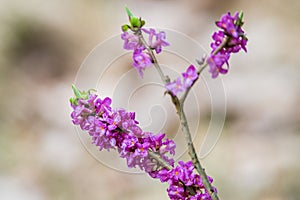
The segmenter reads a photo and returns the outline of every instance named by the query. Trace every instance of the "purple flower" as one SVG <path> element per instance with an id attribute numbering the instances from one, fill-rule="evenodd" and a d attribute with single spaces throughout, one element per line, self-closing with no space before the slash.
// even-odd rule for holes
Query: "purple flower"
<path id="1" fill-rule="evenodd" d="M 211 55 L 207 60 L 207 62 L 210 68 L 209 71 L 212 75 L 212 78 L 215 78 L 220 74 L 218 73 L 225 74 L 228 72 L 228 68 L 224 68 L 223 65 L 226 63 L 228 67 L 228 64 L 229 54 L 226 55 L 219 53 L 216 55 Z"/>
<path id="2" fill-rule="evenodd" d="M 170 153 L 171 155 L 175 155 L 175 151 L 176 145 L 174 142 L 174 141 L 167 139 L 166 140 L 166 141 L 161 144 L 159 148 L 159 151 L 161 155 L 165 154 L 166 153 Z"/>
<path id="3" fill-rule="evenodd" d="M 200 199 L 200 200 L 204 199 L 211 200 L 211 199 L 202 182 L 202 181 L 201 177 L 197 174 L 194 173 L 194 167 L 192 161 L 187 162 L 179 161 L 177 166 L 174 168 L 168 171 L 166 170 L 162 170 L 155 174 L 155 178 L 159 178 L 162 182 L 167 182 L 170 184 L 168 189 L 167 189 L 170 199 L 175 199 L 173 200 L 182 199 L 192 199 L 196 200 Z M 193 188 L 197 188 L 195 197 L 193 196 L 186 190 L 186 186 L 192 186 Z M 209 180 L 211 184 L 212 180 L 209 176 Z M 216 189 L 215 192 L 217 192 Z"/>
<path id="4" fill-rule="evenodd" d="M 211 198 L 209 194 L 207 193 L 203 193 L 197 192 L 197 194 L 196 195 L 189 198 L 189 200 L 211 200 Z"/>
<path id="5" fill-rule="evenodd" d="M 211 54 L 207 59 L 207 63 L 210 67 L 209 71 L 212 75 L 212 78 L 215 78 L 220 74 L 218 73 L 225 74 L 228 72 L 228 62 L 231 53 L 237 53 L 242 49 L 247 53 L 247 49 L 246 47 L 248 39 L 246 37 L 244 32 L 241 27 L 243 24 L 242 19 L 242 15 L 240 16 L 238 12 L 232 17 L 229 12 L 222 16 L 220 21 L 215 22 L 217 26 L 223 30 L 215 32 L 212 36 L 213 41 L 211 44 L 212 49 Z M 227 39 L 227 43 L 223 45 L 224 39 Z M 219 48 L 221 44 L 223 44 L 222 48 Z M 227 67 L 222 66 L 226 63 Z M 218 49 L 218 52 L 215 51 Z"/>
<path id="6" fill-rule="evenodd" d="M 152 61 L 151 56 L 147 53 L 142 52 L 144 51 L 139 50 L 135 50 L 133 54 L 133 61 L 134 61 L 132 65 L 138 72 L 141 77 L 143 77 L 143 70 L 148 67 L 152 65 Z"/>
<path id="7" fill-rule="evenodd" d="M 79 125 L 82 129 L 87 131 L 92 138 L 92 143 L 96 145 L 101 150 L 105 149 L 107 150 L 116 149 L 121 157 L 126 159 L 128 167 L 138 167 L 146 172 L 152 177 L 158 179 L 162 182 L 168 182 L 169 186 L 167 190 L 170 198 L 175 200 L 180 199 L 209 199 L 209 195 L 205 190 L 200 176 L 194 173 L 194 167 L 191 161 L 187 162 L 179 161 L 177 166 L 174 168 L 174 160 L 168 156 L 175 154 L 175 145 L 174 141 L 164 138 L 166 134 L 160 133 L 156 135 L 150 132 L 143 132 L 139 126 L 135 118 L 135 113 L 120 109 L 115 110 L 111 108 L 111 98 L 105 98 L 102 100 L 95 95 L 89 95 L 82 98 L 78 98 L 71 102 L 73 110 L 71 115 L 73 123 Z M 149 157 L 149 151 L 153 152 L 166 162 L 170 164 L 173 168 L 167 169 L 152 158 Z M 186 189 L 187 186 L 192 186 L 197 194 L 193 197 Z M 212 182 L 212 180 L 209 176 L 209 181 Z"/>
<path id="8" fill-rule="evenodd" d="M 235 38 L 237 38 L 239 37 L 238 28 L 236 24 L 235 24 L 238 19 L 239 14 L 238 12 L 233 16 L 232 17 L 229 11 L 228 13 L 223 15 L 220 20 L 221 21 L 217 21 L 216 24 L 218 27 L 222 29 L 228 34 Z"/>
<path id="9" fill-rule="evenodd" d="M 138 141 L 139 140 L 135 137 L 132 137 L 127 135 L 127 136 L 122 142 L 121 147 L 123 150 L 130 151 L 130 149 L 134 148 L 136 145 Z"/>
<path id="10" fill-rule="evenodd" d="M 184 91 L 185 88 L 184 87 L 182 84 L 181 79 L 179 76 L 175 81 L 165 84 L 167 85 L 165 86 L 167 90 L 171 92 L 172 94 L 176 96 L 178 92 L 180 92 Z"/>
<path id="11" fill-rule="evenodd" d="M 182 73 L 183 79 L 184 77 L 183 82 L 184 88 L 186 88 L 190 87 L 193 83 L 198 77 L 197 71 L 195 67 L 192 65 L 191 65 L 187 68 L 186 72 Z"/>
<path id="12" fill-rule="evenodd" d="M 149 30 L 145 29 L 142 29 L 143 31 L 149 35 L 149 45 L 152 49 L 156 49 L 155 50 L 158 55 L 162 50 L 162 47 L 165 46 L 169 46 L 170 44 L 164 39 L 166 39 L 166 35 L 164 31 L 159 31 L 161 32 L 156 33 L 155 29 L 150 28 Z M 155 42 L 154 40 L 155 37 Z"/>
<path id="13" fill-rule="evenodd" d="M 165 134 L 161 134 L 155 135 L 150 132 L 147 133 L 143 132 L 136 121 L 134 112 L 128 112 L 123 109 L 112 110 L 111 105 L 111 99 L 107 97 L 102 100 L 95 95 L 87 95 L 83 98 L 79 98 L 77 104 L 75 100 L 71 104 L 73 111 L 71 115 L 73 123 L 79 125 L 83 130 L 87 130 L 92 137 L 93 144 L 99 147 L 99 150 L 106 149 L 106 150 L 117 149 L 121 157 L 126 159 L 129 167 L 139 167 L 147 172 L 152 173 L 152 171 L 158 167 L 157 163 L 153 162 L 148 156 L 148 152 L 150 149 L 158 154 L 162 153 L 161 157 L 172 166 L 175 161 L 167 156 L 175 154 L 175 143 L 170 140 L 163 141 Z"/>
<path id="14" fill-rule="evenodd" d="M 121 37 L 124 41 L 124 43 L 123 48 L 127 50 L 133 50 L 137 49 L 140 45 L 139 43 L 139 39 L 137 35 L 131 34 L 127 32 L 123 32 L 121 36 Z"/>
<path id="15" fill-rule="evenodd" d="M 181 78 L 182 77 L 178 77 L 175 81 L 167 83 L 165 87 L 169 91 L 174 95 L 177 95 L 178 92 L 182 92 L 186 90 L 187 88 L 191 87 L 194 81 L 198 78 L 198 74 L 196 68 L 192 65 L 191 65 L 187 68 L 186 72 L 182 73 L 183 80 L 183 84 L 182 85 Z"/>
<path id="16" fill-rule="evenodd" d="M 228 43 L 227 46 L 227 52 L 232 53 L 236 53 L 240 51 L 240 49 L 243 49 L 246 53 L 247 51 L 247 47 L 246 49 L 247 42 L 248 40 L 244 37 L 240 37 L 238 38 L 231 38 Z"/>
<path id="17" fill-rule="evenodd" d="M 213 52 L 218 48 L 225 38 L 225 35 L 223 31 L 217 31 L 219 32 L 214 32 L 212 36 L 212 38 L 214 41 L 215 42 L 211 43 L 212 52 Z M 222 48 L 221 52 L 223 50 Z"/>
<path id="18" fill-rule="evenodd" d="M 109 123 L 108 127 L 108 131 L 109 129 L 110 131 L 116 129 L 121 121 L 121 118 L 119 114 L 115 112 L 115 113 L 112 114 L 111 118 L 108 118 L 107 120 L 108 125 Z"/>
<path id="19" fill-rule="evenodd" d="M 101 136 L 101 137 L 105 135 L 107 130 L 107 125 L 99 120 L 96 120 L 95 123 L 95 134 L 96 132 L 95 136 Z"/>
<path id="20" fill-rule="evenodd" d="M 152 65 L 152 59 L 150 55 L 143 51 L 147 48 L 141 43 L 139 36 L 129 33 L 125 31 L 125 32 L 122 33 L 121 37 L 124 41 L 124 43 L 123 48 L 127 50 L 133 50 L 133 61 L 132 65 L 138 72 L 141 77 L 143 77 L 143 70 L 148 67 Z M 149 34 L 149 45 L 151 49 L 155 49 L 155 50 L 157 54 L 161 52 L 163 46 L 167 46 L 170 44 L 165 40 L 166 38 L 165 32 L 161 31 L 157 33 L 154 29 L 140 29 L 143 31 L 148 34 Z"/>
<path id="21" fill-rule="evenodd" d="M 146 142 L 147 143 L 138 143 L 136 144 L 137 148 L 135 152 L 135 155 L 138 156 L 143 157 L 147 157 L 148 155 L 148 150 L 150 146 L 150 144 Z"/>
<path id="22" fill-rule="evenodd" d="M 183 200 L 187 199 L 185 198 L 187 195 L 186 196 L 184 188 L 178 185 L 171 185 L 167 190 L 169 196 L 171 200 Z"/>
<path id="23" fill-rule="evenodd" d="M 108 97 L 107 97 L 102 100 L 99 98 L 97 99 L 95 103 L 96 111 L 97 113 L 101 115 L 102 114 L 105 112 L 107 112 L 111 111 L 111 106 L 110 108 L 112 100 Z"/>

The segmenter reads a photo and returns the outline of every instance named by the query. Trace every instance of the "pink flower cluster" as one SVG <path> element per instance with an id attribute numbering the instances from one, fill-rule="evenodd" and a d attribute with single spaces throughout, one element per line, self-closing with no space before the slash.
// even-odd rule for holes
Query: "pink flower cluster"
<path id="1" fill-rule="evenodd" d="M 222 16 L 220 20 L 215 23 L 221 30 L 213 34 L 212 39 L 215 41 L 211 43 L 212 52 L 210 56 L 207 58 L 207 62 L 210 68 L 209 71 L 212 75 L 212 78 L 215 78 L 220 74 L 218 73 L 225 74 L 228 72 L 228 68 L 229 66 L 228 62 L 231 53 L 238 53 L 242 48 L 245 52 L 247 51 L 246 46 L 248 40 L 245 35 L 244 31 L 241 28 L 243 24 L 242 19 L 242 15 L 237 12 L 233 17 L 228 13 Z M 215 52 L 223 42 L 227 37 L 228 41 L 224 47 L 219 50 L 216 54 Z M 226 66 L 223 65 L 226 64 Z"/>
<path id="2" fill-rule="evenodd" d="M 135 112 L 128 112 L 123 109 L 112 109 L 111 105 L 112 101 L 107 97 L 103 99 L 98 98 L 96 94 L 81 92 L 74 87 L 74 92 L 76 97 L 70 99 L 73 110 L 71 114 L 72 121 L 75 125 L 79 125 L 81 129 L 87 131 L 92 138 L 92 142 L 101 150 L 105 149 L 107 150 L 116 149 L 119 153 L 120 157 L 125 158 L 129 167 L 138 167 L 148 173 L 151 177 L 159 179 L 163 182 L 168 182 L 170 186 L 167 190 L 170 199 L 176 200 L 181 199 L 186 200 L 190 199 L 197 200 L 210 199 L 210 198 L 202 183 L 201 177 L 193 172 L 194 168 L 192 162 L 187 162 L 179 161 L 179 165 L 174 168 L 174 160 L 168 156 L 175 154 L 175 145 L 174 141 L 165 138 L 165 134 L 154 134 L 150 132 L 143 132 L 135 118 Z M 157 155 L 173 168 L 168 169 L 161 165 L 162 164 L 149 155 L 149 151 Z M 191 195 L 186 187 L 193 188 L 195 195 Z"/>
<path id="3" fill-rule="evenodd" d="M 168 158 L 167 154 L 174 155 L 175 153 L 175 143 L 171 140 L 167 139 L 163 141 L 165 134 L 161 134 L 155 135 L 150 132 L 143 132 L 135 118 L 135 113 L 131 112 L 127 112 L 123 109 L 112 110 L 111 105 L 111 99 L 107 97 L 103 99 L 97 98 L 97 95 L 93 94 L 89 94 L 87 99 L 78 99 L 77 104 L 70 104 L 74 110 L 71 114 L 72 120 L 75 125 L 80 125 L 81 129 L 87 131 L 92 138 L 93 144 L 98 145 L 99 150 L 106 149 L 106 150 L 115 149 L 119 152 L 121 158 L 125 158 L 129 167 L 139 167 L 149 173 L 154 171 L 152 169 L 159 167 L 148 157 L 148 151 L 152 151 L 158 154 L 173 167 L 174 159 Z"/>
<path id="4" fill-rule="evenodd" d="M 210 200 L 211 198 L 210 196 L 205 189 L 204 185 L 203 185 L 201 177 L 193 172 L 194 168 L 192 161 L 185 162 L 181 161 L 179 161 L 177 166 L 171 170 L 169 171 L 165 169 L 162 169 L 162 170 L 158 172 L 157 178 L 158 178 L 163 182 L 168 182 L 169 184 L 169 188 L 167 189 L 170 199 L 178 200 L 178 199 L 201 200 Z M 183 183 L 186 187 L 192 187 L 197 190 L 195 195 L 191 195 L 184 187 L 182 187 Z M 213 180 L 213 178 L 209 177 L 208 177 L 211 184 Z M 215 187 L 214 190 L 217 192 Z"/>
<path id="5" fill-rule="evenodd" d="M 175 97 L 177 94 L 177 93 L 185 91 L 188 88 L 192 86 L 194 81 L 198 78 L 198 74 L 196 68 L 192 65 L 191 65 L 187 68 L 186 72 L 182 73 L 183 81 L 182 83 L 181 78 L 182 77 L 179 77 L 174 81 L 166 84 L 166 89 L 172 93 Z"/>
<path id="6" fill-rule="evenodd" d="M 146 48 L 142 43 L 137 33 L 129 33 L 125 31 L 121 34 L 121 38 L 125 41 L 124 42 L 123 48 L 127 50 L 133 50 L 133 61 L 132 65 L 138 72 L 141 77 L 143 77 L 143 72 L 146 68 L 151 66 L 152 64 L 152 59 L 149 53 L 145 51 Z M 169 46 L 169 43 L 165 41 L 166 37 L 165 32 L 161 31 L 157 33 L 154 29 L 151 28 L 148 30 L 144 28 L 140 29 L 147 34 L 149 39 L 148 42 L 149 47 L 153 50 L 158 54 L 162 52 L 162 47 L 167 46 Z M 141 32 L 138 34 L 142 34 Z"/>

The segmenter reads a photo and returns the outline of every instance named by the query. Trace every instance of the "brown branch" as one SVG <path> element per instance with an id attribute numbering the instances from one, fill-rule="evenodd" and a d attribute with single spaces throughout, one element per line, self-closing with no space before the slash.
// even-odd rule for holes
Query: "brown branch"
<path id="1" fill-rule="evenodd" d="M 167 92 L 171 97 L 171 99 L 177 111 L 177 113 L 180 119 L 181 127 L 182 130 L 186 140 L 188 147 L 188 152 L 197 171 L 201 177 L 203 182 L 204 186 L 209 193 L 212 199 L 213 200 L 219 200 L 219 199 L 211 184 L 208 179 L 207 175 L 199 160 L 195 149 L 193 143 L 191 135 L 188 124 L 183 107 L 186 97 L 191 87 L 184 93 L 182 100 L 181 98 L 181 100 L 175 95 L 169 92 Z M 168 76 L 164 75 L 163 71 L 159 65 L 157 60 L 152 50 L 145 40 L 140 30 L 139 31 L 135 33 L 139 36 L 141 42 L 146 48 L 152 59 L 153 63 L 159 74 L 164 84 L 166 84 L 170 82 L 170 80 Z M 207 65 L 207 63 L 205 63 L 202 68 L 201 68 L 197 71 L 198 75 L 202 72 Z M 214 52 L 216 53 L 220 51 L 223 47 L 221 44 L 218 49 Z M 227 40 L 225 43 L 225 40 L 222 44 L 227 44 Z"/>

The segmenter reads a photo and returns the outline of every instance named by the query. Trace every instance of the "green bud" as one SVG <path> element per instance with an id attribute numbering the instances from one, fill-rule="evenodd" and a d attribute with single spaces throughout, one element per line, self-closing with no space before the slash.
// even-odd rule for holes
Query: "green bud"
<path id="1" fill-rule="evenodd" d="M 78 105 L 78 98 L 74 97 L 73 97 L 71 98 L 70 99 L 70 103 L 74 105 Z"/>
<path id="2" fill-rule="evenodd" d="M 133 17 L 131 19 L 130 17 L 130 22 L 132 27 L 141 27 L 141 23 L 139 18 Z"/>
<path id="3" fill-rule="evenodd" d="M 141 26 L 142 28 L 145 24 L 145 20 L 141 20 L 140 18 Z"/>
<path id="4" fill-rule="evenodd" d="M 73 104 L 78 105 L 78 99 L 88 99 L 89 94 L 93 91 L 96 92 L 96 90 L 92 89 L 88 90 L 87 92 L 83 91 L 81 91 L 73 84 L 72 83 L 72 87 L 75 97 L 70 98 L 70 103 Z"/>
<path id="5" fill-rule="evenodd" d="M 130 27 L 126 24 L 125 24 L 121 27 L 123 32 L 129 31 L 128 30 Z"/>
<path id="6" fill-rule="evenodd" d="M 135 17 L 132 13 L 127 6 L 125 7 L 128 17 L 129 17 L 130 25 L 123 25 L 122 28 L 123 31 L 127 31 L 129 29 L 133 30 L 135 28 L 140 28 L 145 25 L 145 21 L 140 18 Z"/>

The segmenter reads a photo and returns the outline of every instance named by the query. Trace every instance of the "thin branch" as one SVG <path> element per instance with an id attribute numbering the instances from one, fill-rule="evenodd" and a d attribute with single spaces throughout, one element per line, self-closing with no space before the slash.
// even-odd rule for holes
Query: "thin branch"
<path id="1" fill-rule="evenodd" d="M 160 66 L 159 65 L 155 55 L 154 54 L 152 50 L 145 40 L 142 34 L 141 30 L 140 29 L 137 33 L 138 37 L 139 35 L 140 40 L 142 43 L 146 48 L 152 59 L 153 63 L 159 74 L 164 84 L 165 85 L 170 82 L 170 78 L 168 76 L 164 75 L 164 74 Z"/>
<path id="2" fill-rule="evenodd" d="M 186 142 L 187 140 L 188 150 L 189 156 L 190 156 L 195 167 L 199 174 L 202 179 L 204 185 L 206 189 L 209 193 L 211 197 L 213 200 L 217 200 L 219 199 L 216 193 L 208 179 L 208 177 L 198 158 L 196 151 L 194 147 L 190 132 L 186 117 L 182 107 L 182 112 L 181 110 L 180 115 L 181 127 L 183 132 L 185 136 Z"/>
<path id="3" fill-rule="evenodd" d="M 187 97 L 187 96 L 189 93 L 192 87 L 199 78 L 204 69 L 208 66 L 208 63 L 207 62 L 203 63 L 200 67 L 197 72 L 198 76 L 198 77 L 189 88 L 185 89 L 187 90 L 185 91 L 180 99 L 180 103 L 183 104 Z M 226 37 L 218 47 L 212 54 L 215 55 L 226 46 L 229 40 L 229 37 Z"/>
<path id="4" fill-rule="evenodd" d="M 149 157 L 153 158 L 154 159 L 158 162 L 159 162 L 160 165 L 168 170 L 171 170 L 172 168 L 173 167 L 168 164 L 170 163 L 167 163 L 163 158 L 162 159 L 160 155 L 154 152 L 149 150 L 148 153 Z"/>
<path id="5" fill-rule="evenodd" d="M 172 101 L 175 106 L 178 115 L 180 119 L 181 127 L 184 135 L 187 142 L 188 148 L 188 152 L 197 171 L 201 177 L 204 185 L 206 189 L 209 193 L 212 199 L 213 200 L 219 200 L 219 199 L 210 182 L 209 181 L 204 169 L 200 163 L 195 149 L 193 144 L 191 135 L 188 124 L 183 107 L 183 104 L 188 92 L 186 92 L 184 99 L 179 100 L 177 96 L 172 94 L 171 92 L 167 92 L 171 97 Z M 140 30 L 137 33 L 142 43 L 146 48 L 150 55 L 152 59 L 153 63 L 157 70 L 164 84 L 166 84 L 170 82 L 170 80 L 168 76 L 164 75 L 163 71 L 162 71 L 154 54 L 152 49 L 149 46 L 145 40 Z M 205 65 L 196 73 L 201 73 L 204 69 L 206 67 Z M 224 47 L 219 47 L 221 48 L 217 51 L 219 51 Z"/>

